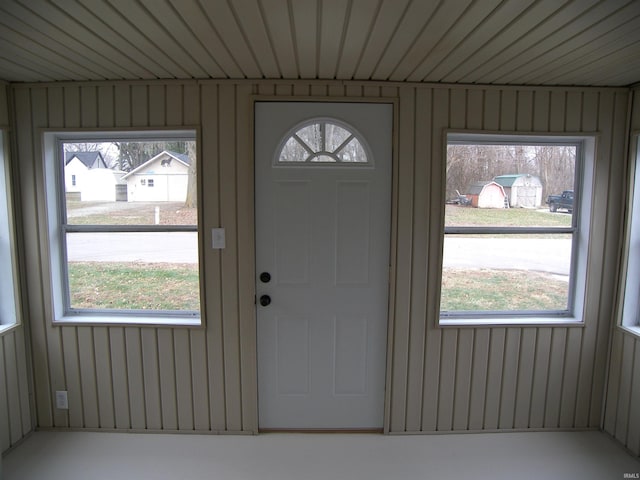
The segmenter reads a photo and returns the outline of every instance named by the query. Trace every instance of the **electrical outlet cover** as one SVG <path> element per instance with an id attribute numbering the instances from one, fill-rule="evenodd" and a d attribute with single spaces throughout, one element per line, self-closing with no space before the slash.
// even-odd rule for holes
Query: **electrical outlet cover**
<path id="1" fill-rule="evenodd" d="M 56 400 L 56 407 L 59 409 L 68 409 L 68 400 L 67 391 L 57 391 L 55 392 Z"/>

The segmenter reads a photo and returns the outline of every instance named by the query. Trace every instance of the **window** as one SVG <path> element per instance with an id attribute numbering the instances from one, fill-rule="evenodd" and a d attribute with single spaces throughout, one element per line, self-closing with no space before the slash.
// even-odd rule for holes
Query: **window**
<path id="1" fill-rule="evenodd" d="M 72 179 L 72 186 L 76 186 L 76 175 L 74 174 L 73 173 L 71 177 Z"/>
<path id="2" fill-rule="evenodd" d="M 315 119 L 296 127 L 285 139 L 282 143 L 276 163 L 278 165 L 288 164 L 301 165 L 343 164 L 360 165 L 369 163 L 369 157 L 358 134 L 350 127 L 336 120 L 320 119 Z"/>
<path id="3" fill-rule="evenodd" d="M 147 182 L 147 186 L 150 187 L 154 187 L 154 181 L 153 179 L 149 179 Z"/>
<path id="4" fill-rule="evenodd" d="M 621 323 L 624 328 L 640 335 L 640 220 L 638 216 L 640 209 L 640 137 L 635 136 L 635 148 L 632 155 L 635 157 L 632 162 L 631 181 L 629 192 L 629 206 L 627 216 L 627 230 L 625 251 L 626 255 L 626 264 L 623 269 L 622 281 L 623 291 Z"/>
<path id="5" fill-rule="evenodd" d="M 146 179 L 141 179 L 140 182 L 141 185 L 144 186 L 146 185 Z"/>
<path id="6" fill-rule="evenodd" d="M 445 220 L 440 310 L 440 325 L 511 323 L 560 323 L 581 321 L 586 265 L 586 243 L 590 204 L 581 200 L 590 196 L 589 182 L 582 181 L 592 168 L 593 140 L 586 138 L 461 134 L 449 133 L 447 145 Z"/>
<path id="7" fill-rule="evenodd" d="M 198 256 L 198 212 L 196 198 L 197 175 L 195 131 L 180 131 L 101 133 L 65 132 L 45 134 L 45 163 L 51 250 L 52 292 L 56 322 L 126 323 L 200 325 L 200 286 Z M 105 160 L 104 164 L 87 167 L 78 196 L 65 192 L 65 152 L 99 152 Z M 168 157 L 173 158 L 171 171 L 164 171 L 162 186 L 152 190 L 134 188 L 140 176 L 158 170 L 162 161 Z M 147 186 L 153 186 L 153 180 L 147 179 Z"/>
<path id="8" fill-rule="evenodd" d="M 0 284 L 3 288 L 0 288 L 0 332 L 5 331 L 18 323 L 17 288 L 17 273 L 15 257 L 15 248 L 11 210 L 11 196 L 8 147 L 4 131 L 0 130 Z"/>

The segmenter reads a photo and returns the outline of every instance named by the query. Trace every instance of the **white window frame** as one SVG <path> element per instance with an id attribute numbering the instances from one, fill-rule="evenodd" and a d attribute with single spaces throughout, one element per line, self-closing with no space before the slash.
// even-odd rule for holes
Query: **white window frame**
<path id="1" fill-rule="evenodd" d="M 10 331 L 21 324 L 19 303 L 18 274 L 15 236 L 14 213 L 12 200 L 11 173 L 9 158 L 9 149 L 8 132 L 4 129 L 0 129 L 0 286 L 0 335 Z"/>
<path id="2" fill-rule="evenodd" d="M 565 145 L 574 144 L 578 147 L 576 157 L 576 178 L 575 191 L 580 205 L 572 212 L 576 222 L 572 251 L 568 312 L 465 312 L 459 314 L 455 312 L 439 313 L 438 327 L 444 327 L 510 325 L 522 326 L 531 325 L 572 326 L 584 324 L 584 307 L 586 291 L 589 233 L 591 217 L 595 162 L 595 144 L 596 140 L 594 136 L 550 134 L 503 134 L 454 131 L 445 131 L 443 144 L 444 148 L 443 157 L 445 165 L 447 160 L 447 146 L 450 142 L 476 144 L 488 144 Z M 443 221 L 441 237 L 443 246 L 446 232 Z M 442 280 L 443 260 L 441 255 L 440 280 Z M 445 205 L 445 198 L 442 198 L 442 205 Z"/>
<path id="3" fill-rule="evenodd" d="M 64 203 L 64 173 L 60 159 L 62 143 L 78 142 L 126 140 L 131 141 L 153 141 L 194 140 L 199 144 L 198 128 L 185 127 L 178 130 L 146 130 L 142 129 L 128 130 L 65 130 L 43 131 L 43 153 L 49 241 L 50 286 L 52 302 L 52 324 L 57 325 L 73 324 L 90 325 L 135 325 L 193 327 L 203 326 L 202 317 L 202 274 L 200 274 L 200 295 L 201 303 L 200 312 L 188 312 L 108 310 L 75 310 L 68 307 L 69 303 L 66 252 L 62 219 L 62 211 Z M 171 226 L 147 226 L 146 230 L 159 231 L 172 231 Z M 201 246 L 201 229 L 198 224 L 198 245 Z M 113 231 L 107 228 L 102 231 Z"/>
<path id="4" fill-rule="evenodd" d="M 640 221 L 636 212 L 640 212 L 640 132 L 635 132 L 632 136 L 632 141 L 630 147 L 630 161 L 627 211 L 625 225 L 626 229 L 622 269 L 621 270 L 620 285 L 621 297 L 619 305 L 619 327 L 640 337 Z M 636 214 L 634 219 L 634 211 Z"/>

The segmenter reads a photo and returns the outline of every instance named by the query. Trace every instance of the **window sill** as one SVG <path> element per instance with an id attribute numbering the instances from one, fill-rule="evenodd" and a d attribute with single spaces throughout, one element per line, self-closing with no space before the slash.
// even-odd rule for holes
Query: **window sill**
<path id="1" fill-rule="evenodd" d="M 13 324 L 0 325 L 0 337 L 6 334 L 7 334 L 17 328 L 20 325 L 17 323 L 11 323 Z"/>
<path id="2" fill-rule="evenodd" d="M 60 317 L 52 322 L 54 326 L 115 326 L 160 327 L 203 327 L 201 317 L 146 315 L 108 315 L 80 314 Z"/>
<path id="3" fill-rule="evenodd" d="M 633 326 L 619 325 L 619 328 L 622 330 L 626 333 L 632 334 L 634 336 L 638 338 L 640 338 L 640 326 L 634 325 Z"/>
<path id="4" fill-rule="evenodd" d="M 475 327 L 479 328 L 494 327 L 568 327 L 584 327 L 584 322 L 574 317 L 551 318 L 549 317 L 488 317 L 484 318 L 441 318 L 437 327 L 446 328 Z"/>

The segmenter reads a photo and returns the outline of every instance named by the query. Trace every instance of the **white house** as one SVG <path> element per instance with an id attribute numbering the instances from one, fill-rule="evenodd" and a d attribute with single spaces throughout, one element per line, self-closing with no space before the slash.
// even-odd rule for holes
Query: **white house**
<path id="1" fill-rule="evenodd" d="M 127 186 L 128 201 L 132 202 L 153 201 L 185 201 L 187 192 L 190 159 L 187 155 L 169 151 L 163 151 L 122 177 Z"/>
<path id="2" fill-rule="evenodd" d="M 505 193 L 509 199 L 509 203 L 510 207 L 519 207 L 536 208 L 542 206 L 542 184 L 540 180 L 537 176 L 528 174 L 509 174 L 496 176 L 493 180 L 504 188 Z"/>
<path id="3" fill-rule="evenodd" d="M 64 171 L 65 179 L 65 189 L 66 193 L 78 193 L 82 192 L 83 184 L 81 177 L 90 170 L 97 169 L 107 169 L 106 163 L 100 151 L 90 151 L 88 152 L 65 152 L 65 167 Z"/>
<path id="4" fill-rule="evenodd" d="M 117 193 L 118 189 L 117 185 L 127 185 L 121 178 L 125 175 L 124 171 L 101 168 L 89 170 L 78 175 L 83 186 L 80 192 L 80 201 L 115 201 L 119 200 Z"/>

